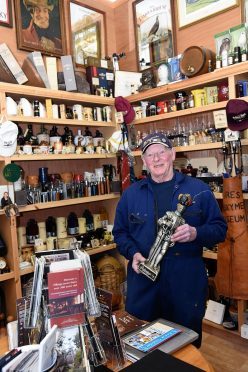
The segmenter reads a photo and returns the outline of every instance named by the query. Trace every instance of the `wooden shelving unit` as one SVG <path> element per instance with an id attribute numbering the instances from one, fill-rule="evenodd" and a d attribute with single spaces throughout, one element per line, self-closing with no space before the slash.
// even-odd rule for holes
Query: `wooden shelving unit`
<path id="1" fill-rule="evenodd" d="M 7 314 L 16 314 L 16 299 L 22 296 L 21 287 L 21 278 L 26 275 L 33 273 L 33 267 L 28 267 L 22 270 L 19 267 L 19 257 L 17 235 L 17 226 L 21 224 L 23 218 L 25 224 L 25 214 L 31 212 L 33 218 L 37 217 L 44 218 L 46 211 L 51 210 L 52 215 L 58 208 L 63 216 L 63 210 L 69 207 L 76 208 L 77 205 L 96 205 L 105 205 L 109 213 L 110 219 L 109 223 L 112 223 L 116 204 L 119 198 L 119 194 L 106 194 L 44 203 L 32 204 L 23 207 L 19 207 L 20 216 L 13 217 L 9 220 L 5 215 L 3 210 L 0 210 L 0 232 L 8 247 L 7 261 L 11 269 L 10 273 L 0 274 L 0 285 L 4 290 L 8 299 L 7 304 Z M 0 86 L 0 101 L 1 113 L 6 118 L 21 125 L 30 124 L 34 127 L 38 127 L 42 124 L 49 126 L 69 126 L 79 128 L 87 127 L 96 129 L 101 128 L 101 130 L 107 138 L 115 131 L 116 127 L 115 119 L 111 122 L 95 121 L 89 121 L 73 119 L 56 119 L 36 117 L 12 116 L 7 116 L 6 101 L 6 96 L 10 96 L 17 101 L 23 96 L 32 101 L 37 98 L 44 103 L 46 98 L 51 98 L 53 103 L 70 105 L 81 104 L 85 107 L 99 107 L 110 106 L 114 109 L 114 98 L 105 97 L 68 92 L 35 87 L 3 83 L 1 81 Z M 115 164 L 116 154 L 110 153 L 96 154 L 34 154 L 30 155 L 22 154 L 16 154 L 11 157 L 0 157 L 1 167 L 14 162 L 19 164 L 24 170 L 26 175 L 33 174 L 37 174 L 39 167 L 49 167 L 49 170 L 53 169 L 52 173 L 58 173 L 77 169 L 77 173 L 82 173 L 89 163 L 90 169 L 101 167 L 104 163 Z M 116 245 L 112 244 L 93 249 L 89 251 L 90 255 L 98 254 L 115 249 Z M 4 179 L 0 178 L 1 184 L 7 184 Z"/>

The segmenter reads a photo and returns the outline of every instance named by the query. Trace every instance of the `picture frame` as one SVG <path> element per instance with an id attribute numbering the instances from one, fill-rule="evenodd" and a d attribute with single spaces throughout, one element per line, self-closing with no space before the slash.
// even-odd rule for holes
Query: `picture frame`
<path id="1" fill-rule="evenodd" d="M 239 0 L 211 0 L 207 2 L 202 0 L 176 0 L 177 7 L 178 23 L 179 30 L 180 29 L 199 22 L 205 19 L 216 15 L 224 11 L 226 11 L 239 5 Z"/>
<path id="2" fill-rule="evenodd" d="M 173 36 L 174 32 L 174 17 L 172 11 L 172 4 L 171 0 L 156 0 L 156 6 L 154 6 L 154 0 L 136 0 L 133 4 L 134 25 L 137 55 L 137 64 L 139 72 L 171 57 L 176 54 L 176 47 Z"/>
<path id="3" fill-rule="evenodd" d="M 44 54 L 52 56 L 60 56 L 66 54 L 66 47 L 65 43 L 66 39 L 65 34 L 65 27 L 63 7 L 63 0 L 59 0 L 48 3 L 46 7 L 39 5 L 37 0 L 37 5 L 34 8 L 34 3 L 36 0 L 27 0 L 25 3 L 20 0 L 15 0 L 16 29 L 17 37 L 17 47 L 20 49 L 30 51 L 39 51 Z"/>
<path id="4" fill-rule="evenodd" d="M 13 27 L 12 8 L 11 0 L 2 0 L 0 3 L 0 26 L 10 27 L 11 28 Z"/>
<path id="5" fill-rule="evenodd" d="M 105 34 L 105 14 L 93 8 L 86 6 L 81 3 L 77 1 L 70 1 L 69 5 L 70 17 L 70 27 L 71 33 L 72 47 L 71 54 L 73 55 L 76 66 L 86 66 L 89 60 L 100 60 L 104 55 L 106 49 L 105 42 L 106 39 Z"/>

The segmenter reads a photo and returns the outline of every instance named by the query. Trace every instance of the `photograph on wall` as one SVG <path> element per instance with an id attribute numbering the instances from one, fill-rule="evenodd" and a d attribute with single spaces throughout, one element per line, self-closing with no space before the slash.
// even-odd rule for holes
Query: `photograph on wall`
<path id="1" fill-rule="evenodd" d="M 101 53 L 103 53 L 105 49 L 104 38 L 104 16 L 103 14 L 92 9 L 70 1 L 70 20 L 71 24 L 72 46 L 73 49 L 72 54 L 74 57 L 75 63 L 81 65 L 85 65 L 89 57 L 96 59 L 101 59 Z"/>
<path id="2" fill-rule="evenodd" d="M 12 16 L 12 11 L 11 0 L 1 0 L 0 3 L 0 26 L 13 27 Z"/>
<path id="3" fill-rule="evenodd" d="M 231 36 L 229 30 L 225 30 L 227 31 L 224 31 L 215 35 L 214 35 L 216 51 L 216 55 L 222 57 L 224 52 L 228 54 L 231 49 Z"/>
<path id="4" fill-rule="evenodd" d="M 234 27 L 230 28 L 229 33 L 230 31 L 231 41 L 231 49 L 233 52 L 235 47 L 240 47 L 240 51 L 248 49 L 247 48 L 247 36 L 246 31 L 245 24 L 241 24 Z"/>
<path id="5" fill-rule="evenodd" d="M 32 51 L 36 50 L 48 55 L 59 56 L 65 54 L 65 27 L 63 17 L 63 0 L 15 0 L 16 27 L 17 37 L 17 45 L 19 49 L 28 50 Z"/>
<path id="6" fill-rule="evenodd" d="M 239 0 L 207 0 L 209 1 L 203 0 L 177 0 L 177 4 L 178 24 L 179 28 L 185 27 L 202 20 L 215 15 L 221 12 L 231 9 L 231 8 L 239 5 Z"/>
<path id="7" fill-rule="evenodd" d="M 138 61 L 139 69 L 142 70 L 161 61 L 172 57 L 175 53 L 173 42 L 173 30 L 171 11 L 171 4 L 170 0 L 158 0 L 155 2 L 152 0 L 139 0 L 134 3 L 134 17 L 136 37 L 136 46 L 138 57 Z"/>

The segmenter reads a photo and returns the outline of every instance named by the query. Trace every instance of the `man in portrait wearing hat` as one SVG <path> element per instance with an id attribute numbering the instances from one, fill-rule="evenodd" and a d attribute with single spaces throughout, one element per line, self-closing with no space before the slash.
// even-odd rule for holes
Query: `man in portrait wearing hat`
<path id="1" fill-rule="evenodd" d="M 131 314 L 143 320 L 152 321 L 160 317 L 191 328 L 199 334 L 199 338 L 194 342 L 197 347 L 201 346 L 202 325 L 205 309 L 208 284 L 207 274 L 202 257 L 203 247 L 211 248 L 216 244 L 225 240 L 227 226 L 215 198 L 207 184 L 201 181 L 174 170 L 175 151 L 169 139 L 161 132 L 150 134 L 143 139 L 141 146 L 143 164 L 147 169 L 149 173 L 148 177 L 131 185 L 122 195 L 117 207 L 113 232 L 115 241 L 121 254 L 128 260 L 126 310 Z M 160 272 L 155 282 L 139 272 L 139 264 L 147 259 L 158 232 L 158 219 L 165 215 L 167 211 L 173 211 L 177 210 L 178 198 L 180 194 L 190 194 L 192 199 L 192 205 L 188 206 L 183 215 L 185 223 L 177 228 L 170 238 L 174 245 L 170 247 L 160 262 Z"/>
<path id="2" fill-rule="evenodd" d="M 28 43 L 32 45 L 36 48 L 39 47 L 48 51 L 55 51 L 62 48 L 61 39 L 57 38 L 54 31 L 51 27 L 54 27 L 50 23 L 50 16 L 54 9 L 57 3 L 56 0 L 23 0 L 23 4 L 31 16 L 30 22 L 27 28 L 23 28 L 22 33 L 24 42 Z"/>

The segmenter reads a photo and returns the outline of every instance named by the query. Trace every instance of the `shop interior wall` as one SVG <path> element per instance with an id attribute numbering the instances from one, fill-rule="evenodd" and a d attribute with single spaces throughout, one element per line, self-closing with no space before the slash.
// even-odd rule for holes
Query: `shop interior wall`
<path id="1" fill-rule="evenodd" d="M 215 51 L 215 46 L 214 35 L 228 29 L 241 23 L 241 18 L 242 0 L 239 6 L 212 17 L 210 17 L 197 23 L 191 25 L 182 29 L 178 29 L 176 0 L 172 0 L 172 5 L 174 8 L 174 43 L 176 47 L 177 54 L 182 53 L 187 47 L 195 45 L 198 46 L 203 46 L 212 50 Z M 135 42 L 133 11 L 133 4 L 136 0 L 127 0 L 121 3 L 115 10 L 116 43 L 118 52 L 126 51 L 127 58 L 120 61 L 121 69 L 129 71 L 137 71 L 137 66 Z"/>
<path id="2" fill-rule="evenodd" d="M 136 0 L 118 0 L 115 6 L 106 0 L 77 0 L 77 2 L 105 12 L 106 16 L 106 54 L 110 55 L 115 52 L 125 52 L 127 57 L 120 61 L 120 69 L 130 71 L 137 71 L 137 66 L 133 12 L 133 2 Z M 194 45 L 203 46 L 210 49 L 215 50 L 214 37 L 215 34 L 230 28 L 241 23 L 241 5 L 230 10 L 182 29 L 178 29 L 177 18 L 176 0 L 172 0 L 172 5 L 174 8 L 174 42 L 177 53 L 182 53 L 188 47 Z M 13 19 L 13 28 L 0 27 L 0 42 L 6 42 L 21 65 L 28 52 L 17 49 L 16 33 L 15 26 L 15 10 L 13 5 L 12 11 Z M 66 36 L 67 54 L 71 54 L 71 45 L 69 15 L 69 0 L 63 0 L 64 6 L 65 23 L 66 29 Z"/>
<path id="3" fill-rule="evenodd" d="M 76 2 L 79 4 L 83 4 L 90 7 L 101 11 L 105 13 L 106 17 L 105 18 L 107 27 L 106 28 L 106 55 L 114 53 L 116 48 L 115 28 L 114 11 L 109 4 L 111 4 L 106 0 L 101 1 L 97 0 L 77 0 Z M 21 66 L 24 60 L 29 52 L 17 49 L 17 45 L 16 30 L 15 26 L 16 22 L 15 17 L 15 13 L 14 0 L 12 0 L 12 6 L 13 28 L 11 28 L 0 26 L 0 43 L 5 42 L 11 50 L 14 55 L 18 61 Z M 70 0 L 63 0 L 64 8 L 64 13 L 66 36 L 66 53 L 71 55 L 71 41 L 69 15 L 69 4 Z"/>

